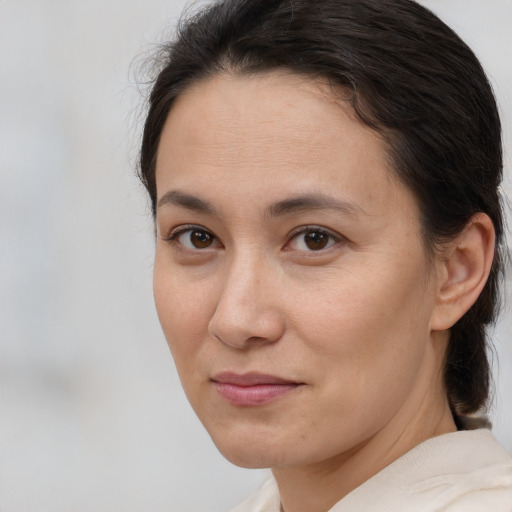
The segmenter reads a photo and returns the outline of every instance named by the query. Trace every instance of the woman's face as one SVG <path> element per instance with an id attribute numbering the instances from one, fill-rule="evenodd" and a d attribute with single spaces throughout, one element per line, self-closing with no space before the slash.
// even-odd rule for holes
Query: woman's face
<path id="1" fill-rule="evenodd" d="M 270 467 L 318 462 L 346 453 L 383 429 L 396 428 L 430 392 L 434 365 L 429 347 L 430 323 L 434 308 L 435 281 L 422 244 L 417 203 L 408 189 L 395 179 L 388 165 L 383 142 L 375 133 L 357 121 L 347 106 L 333 98 L 329 88 L 321 83 L 289 74 L 276 72 L 244 78 L 221 75 L 191 86 L 175 103 L 164 128 L 159 148 L 156 174 L 158 198 L 154 292 L 158 314 L 188 399 L 221 452 L 235 464 L 250 467 Z"/>

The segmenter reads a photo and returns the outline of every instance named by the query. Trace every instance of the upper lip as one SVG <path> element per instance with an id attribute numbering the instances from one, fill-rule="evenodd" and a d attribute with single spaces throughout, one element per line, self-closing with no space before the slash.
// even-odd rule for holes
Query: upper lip
<path id="1" fill-rule="evenodd" d="M 239 374 L 232 372 L 222 372 L 214 375 L 211 381 L 239 386 L 251 386 L 269 384 L 299 384 L 298 382 L 272 375 L 255 372 L 251 372 L 243 374 Z"/>

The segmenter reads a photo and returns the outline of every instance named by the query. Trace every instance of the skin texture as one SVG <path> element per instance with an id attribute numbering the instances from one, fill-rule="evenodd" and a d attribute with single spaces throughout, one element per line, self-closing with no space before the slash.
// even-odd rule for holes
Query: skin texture
<path id="1" fill-rule="evenodd" d="M 154 293 L 158 314 L 188 399 L 220 451 L 233 463 L 246 467 L 273 467 L 285 512 L 326 511 L 343 496 L 424 439 L 456 430 L 446 399 L 442 376 L 443 360 L 450 328 L 478 296 L 492 259 L 492 226 L 484 214 L 474 219 L 460 240 L 448 245 L 432 259 L 427 258 L 420 230 L 418 205 L 409 190 L 396 180 L 388 165 L 384 143 L 375 132 L 361 124 L 343 102 L 335 100 L 329 87 L 319 82 L 279 71 L 251 77 L 217 76 L 191 86 L 177 100 L 164 127 L 159 148 L 156 174 L 158 199 Z M 242 375 L 252 372 L 266 373 L 299 384 L 276 400 L 257 406 L 234 405 L 221 396 L 212 378 L 227 371 Z M 307 233 L 318 232 L 324 248 L 308 245 Z M 313 195 L 319 206 L 288 200 Z M 191 227 L 200 233 L 191 239 Z"/>

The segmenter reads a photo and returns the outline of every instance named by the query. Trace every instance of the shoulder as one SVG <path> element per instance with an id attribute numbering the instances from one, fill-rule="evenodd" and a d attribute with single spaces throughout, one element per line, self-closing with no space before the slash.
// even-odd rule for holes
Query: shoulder
<path id="1" fill-rule="evenodd" d="M 370 510 L 377 512 L 439 512 L 512 512 L 512 458 L 499 444 L 488 429 L 456 432 L 430 439 L 420 444 L 343 498 L 328 512 L 366 512 Z M 230 512 L 280 512 L 280 500 L 277 484 L 273 478 L 269 478 L 258 491 Z"/>
<path id="2" fill-rule="evenodd" d="M 499 444 L 488 429 L 481 429 L 473 431 L 461 431 L 430 439 L 416 447 L 349 494 L 333 508 L 331 512 L 338 512 L 372 510 L 402 512 L 413 510 L 419 512 L 512 512 L 512 458 Z"/>
<path id="3" fill-rule="evenodd" d="M 280 498 L 277 484 L 273 477 L 268 478 L 261 487 L 261 488 L 250 496 L 242 503 L 229 512 L 280 512 Z"/>

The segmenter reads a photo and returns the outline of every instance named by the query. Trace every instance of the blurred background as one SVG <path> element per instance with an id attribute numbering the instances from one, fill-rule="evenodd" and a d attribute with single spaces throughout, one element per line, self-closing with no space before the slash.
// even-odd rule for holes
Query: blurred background
<path id="1" fill-rule="evenodd" d="M 168 36 L 186 2 L 179 0 L 0 0 L 0 511 L 5 512 L 220 512 L 234 506 L 261 483 L 267 472 L 234 468 L 219 455 L 185 400 L 154 310 L 151 285 L 153 250 L 152 224 L 143 190 L 134 177 L 143 101 L 140 63 Z M 494 86 L 504 119 L 507 180 L 503 189 L 512 198 L 511 174 L 512 134 L 512 0 L 428 0 L 423 1 L 459 32 L 482 60 Z M 512 453 L 512 313 L 506 308 L 495 333 L 495 398 L 492 413 L 497 438 Z"/>

